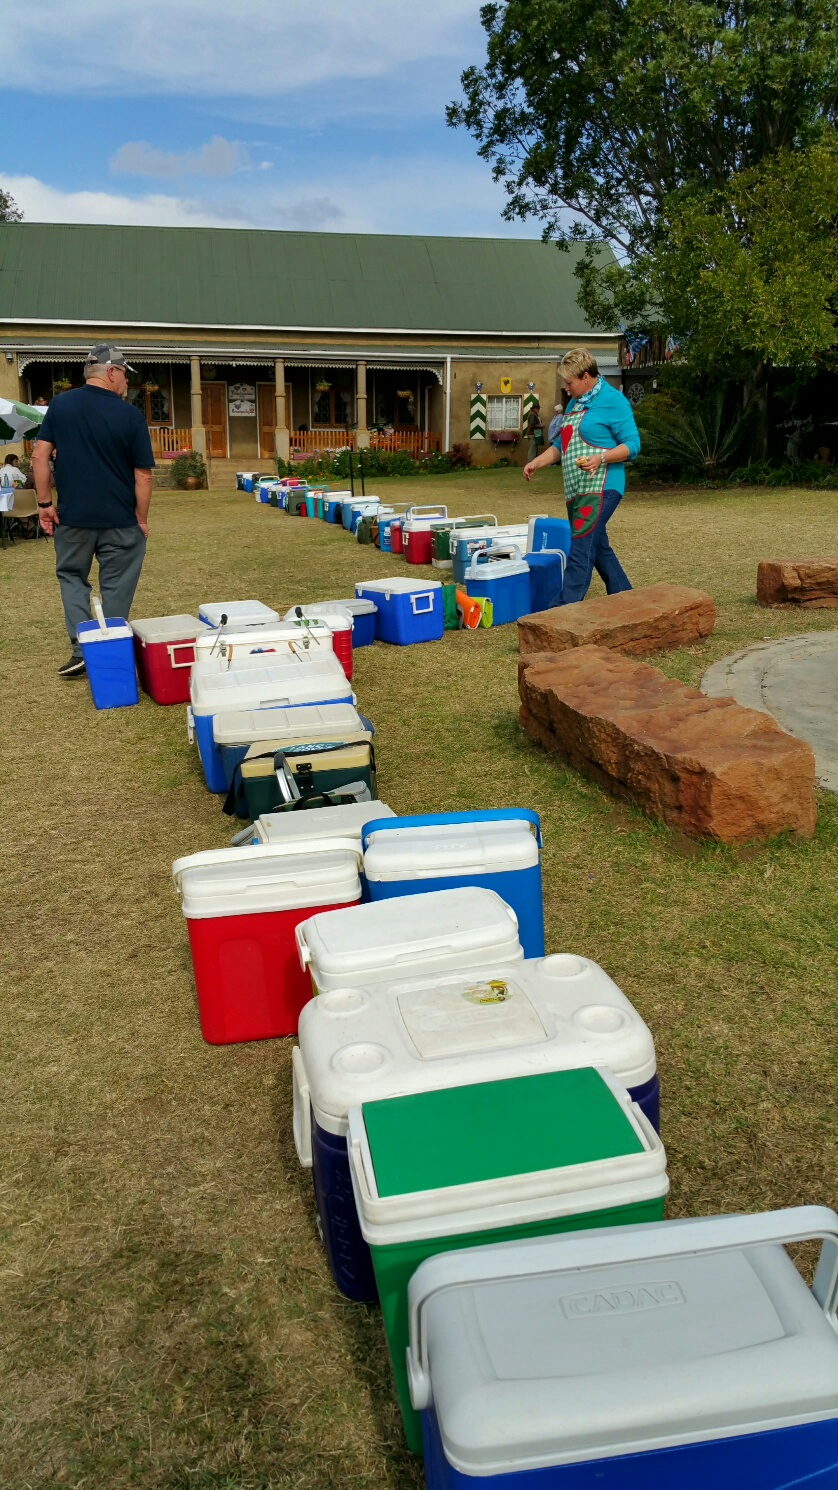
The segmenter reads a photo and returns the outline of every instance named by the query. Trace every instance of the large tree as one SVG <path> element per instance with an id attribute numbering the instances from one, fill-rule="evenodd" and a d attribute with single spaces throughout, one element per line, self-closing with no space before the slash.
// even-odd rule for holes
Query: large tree
<path id="1" fill-rule="evenodd" d="M 723 261 L 728 291 L 727 343 L 753 388 L 763 385 L 776 351 L 758 343 L 746 277 L 734 284 L 749 246 L 750 190 L 769 178 L 777 160 L 788 175 L 792 151 L 819 170 L 838 112 L 838 0 L 510 0 L 484 6 L 480 16 L 487 36 L 487 62 L 462 74 L 464 98 L 447 110 L 450 124 L 467 128 L 508 193 L 507 219 L 536 217 L 559 246 L 586 239 L 593 250 L 581 269 L 581 301 L 598 326 L 667 324 L 670 330 L 695 335 L 691 359 L 711 345 L 710 322 L 695 285 L 710 289 L 711 276 Z M 613 250 L 623 276 L 610 271 L 592 247 L 605 241 Z M 702 259 L 702 225 L 713 239 L 711 259 Z M 795 202 L 805 204 L 806 192 L 797 173 Z M 794 231 L 785 224 L 784 241 L 793 247 Z M 751 333 L 736 340 L 746 322 Z M 759 206 L 765 219 L 765 190 Z"/>

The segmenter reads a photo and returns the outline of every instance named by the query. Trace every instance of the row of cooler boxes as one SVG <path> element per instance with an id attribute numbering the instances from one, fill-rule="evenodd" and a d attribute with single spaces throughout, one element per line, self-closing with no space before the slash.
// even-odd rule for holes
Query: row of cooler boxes
<path id="1" fill-rule="evenodd" d="M 548 1490 L 666 1490 L 719 1485 L 767 1490 L 835 1483 L 838 1472 L 838 1216 L 817 1207 L 759 1216 L 662 1222 L 669 1181 L 659 1129 L 657 1070 L 652 1034 L 636 1010 L 600 967 L 577 954 L 531 955 L 512 905 L 533 899 L 533 886 L 423 878 L 422 871 L 494 840 L 505 852 L 522 831 L 538 844 L 530 813 L 468 814 L 445 820 L 399 819 L 377 805 L 261 819 L 250 848 L 198 855 L 174 865 L 192 945 L 202 1016 L 227 1018 L 215 1039 L 255 1038 L 238 1025 L 245 1000 L 252 1014 L 266 1003 L 265 975 L 279 963 L 301 982 L 287 1028 L 300 1031 L 293 1057 L 293 1133 L 300 1164 L 310 1169 L 323 1240 L 336 1285 L 351 1299 L 379 1302 L 408 1444 L 424 1456 L 427 1490 Z M 824 1245 L 811 1290 L 788 1258 L 783 1245 L 814 1237 Z M 222 985 L 248 946 L 248 967 L 224 1001 Z M 407 887 L 413 895 L 409 919 L 400 903 Z M 362 904 L 361 865 L 372 899 Z"/>

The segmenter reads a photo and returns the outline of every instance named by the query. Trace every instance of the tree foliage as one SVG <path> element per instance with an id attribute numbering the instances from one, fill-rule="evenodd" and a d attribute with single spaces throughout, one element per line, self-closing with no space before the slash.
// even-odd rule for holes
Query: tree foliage
<path id="1" fill-rule="evenodd" d="M 506 218 L 541 218 L 546 234 L 561 243 L 581 239 L 609 242 L 620 258 L 650 247 L 661 229 L 661 216 L 673 193 L 721 189 L 736 173 L 754 168 L 777 151 L 813 145 L 838 110 L 838 0 L 511 0 L 485 5 L 480 16 L 487 35 L 487 64 L 463 73 L 464 99 L 448 108 L 448 123 L 467 128 L 508 193 Z"/>
<path id="2" fill-rule="evenodd" d="M 23 213 L 12 196 L 6 191 L 0 190 L 0 221 L 13 222 L 19 222 L 23 220 Z"/>

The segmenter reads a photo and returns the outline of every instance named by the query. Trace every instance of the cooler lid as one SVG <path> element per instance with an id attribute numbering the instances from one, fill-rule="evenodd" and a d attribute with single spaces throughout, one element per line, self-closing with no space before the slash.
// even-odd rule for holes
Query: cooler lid
<path id="1" fill-rule="evenodd" d="M 423 593 L 429 590 L 441 588 L 441 582 L 436 580 L 415 580 L 405 577 L 398 577 L 389 579 L 375 580 L 356 584 L 356 590 L 359 595 L 363 592 L 381 593 L 387 596 L 394 594 Z"/>
<path id="2" fill-rule="evenodd" d="M 226 615 L 229 622 L 239 622 L 251 620 L 276 621 L 280 619 L 278 612 L 256 600 L 209 603 L 201 603 L 199 607 L 199 615 L 213 626 L 220 626 L 222 615 Z"/>
<path id="3" fill-rule="evenodd" d="M 290 621 L 269 622 L 261 621 L 248 625 L 240 623 L 221 628 L 202 626 L 199 649 L 201 660 L 215 653 L 220 657 L 225 656 L 238 649 L 267 650 L 277 643 L 282 643 L 286 649 L 292 644 L 302 645 L 311 638 L 306 636 L 306 630 L 322 633 L 321 645 L 330 650 L 327 624 L 323 621 L 312 620 L 310 628 L 305 628 Z M 316 656 L 318 636 L 313 651 Z"/>
<path id="4" fill-rule="evenodd" d="M 401 967 L 421 964 L 424 958 L 435 958 L 444 953 L 461 956 L 475 950 L 485 959 L 496 946 L 503 956 L 513 936 L 517 943 L 517 916 L 494 892 L 471 886 L 411 896 L 408 915 L 402 897 L 386 899 L 311 919 L 305 923 L 305 940 L 311 959 L 326 973 L 348 978 L 372 970 L 392 968 L 394 979 Z"/>
<path id="5" fill-rule="evenodd" d="M 498 1180 L 542 1170 L 562 1169 L 643 1152 L 643 1143 L 622 1105 L 598 1070 L 588 1067 L 457 1086 L 363 1103 L 362 1112 L 379 1198 Z"/>
<path id="6" fill-rule="evenodd" d="M 414 1406 L 425 1407 L 433 1399 L 447 1460 L 464 1475 L 486 1476 L 642 1452 L 734 1435 L 763 1432 L 836 1415 L 838 1392 L 838 1337 L 834 1328 L 837 1216 L 823 1207 L 803 1207 L 759 1216 L 729 1216 L 578 1232 L 438 1255 L 421 1264 L 409 1284 L 410 1338 L 408 1369 Z M 780 1243 L 828 1237 L 812 1293 Z"/>
<path id="7" fill-rule="evenodd" d="M 371 808 L 374 808 L 376 816 L 391 817 L 396 814 L 386 804 L 377 801 L 373 804 L 360 802 L 326 808 L 317 808 L 295 812 L 266 814 L 257 819 L 254 825 L 255 834 L 259 842 L 290 842 L 302 839 L 315 840 L 336 835 L 360 840 L 361 832 L 370 815 Z"/>
<path id="8" fill-rule="evenodd" d="M 365 723 L 352 704 L 345 703 L 304 705 L 292 709 L 272 708 L 220 713 L 214 717 L 213 724 L 213 737 L 217 745 L 246 745 L 267 739 L 286 739 L 319 741 L 343 739 L 347 733 L 355 734 L 365 729 Z"/>
<path id="9" fill-rule="evenodd" d="M 299 659 L 284 665 L 277 661 L 261 663 L 259 658 L 250 658 L 251 665 L 216 671 L 214 662 L 195 664 L 192 669 L 190 683 L 193 710 L 204 712 L 236 711 L 293 705 L 295 701 L 309 703 L 348 700 L 350 685 L 340 670 L 329 672 L 307 665 Z"/>
<path id="10" fill-rule="evenodd" d="M 313 845 L 252 844 L 236 848 L 207 851 L 176 860 L 172 872 L 185 916 L 193 920 L 269 912 L 357 901 L 360 897 L 359 846 L 336 834 Z"/>
<path id="11" fill-rule="evenodd" d="M 90 643 L 116 640 L 131 639 L 134 634 L 130 625 L 122 618 L 107 618 L 105 624 L 106 630 L 102 629 L 98 620 L 93 620 L 80 623 L 77 628 L 77 635 L 79 642 L 86 645 Z"/>
<path id="12" fill-rule="evenodd" d="M 288 624 L 295 624 L 304 635 L 309 626 L 327 629 L 345 630 L 351 628 L 353 617 L 347 605 L 319 603 L 308 606 L 301 606 L 302 617 L 296 617 L 296 606 L 287 612 L 285 619 Z"/>
<path id="13" fill-rule="evenodd" d="M 129 623 L 134 634 L 147 644 L 166 643 L 174 643 L 192 640 L 211 629 L 206 623 L 191 615 L 175 615 L 137 620 Z"/>
<path id="14" fill-rule="evenodd" d="M 356 597 L 346 599 L 321 601 L 314 602 L 310 605 L 302 605 L 304 615 L 327 615 L 342 611 L 347 612 L 350 616 L 375 614 L 377 609 L 374 602 Z M 296 608 L 292 607 L 287 616 L 293 615 Z"/>
<path id="15" fill-rule="evenodd" d="M 369 878 L 383 881 L 404 880 L 452 875 L 495 873 L 524 870 L 536 866 L 539 861 L 538 840 L 527 822 L 503 822 L 467 823 L 396 828 L 369 834 L 365 850 L 365 871 Z"/>

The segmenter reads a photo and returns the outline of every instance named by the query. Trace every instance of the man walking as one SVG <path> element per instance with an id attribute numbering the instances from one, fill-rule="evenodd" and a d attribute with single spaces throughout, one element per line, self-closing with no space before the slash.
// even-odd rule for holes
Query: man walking
<path id="1" fill-rule="evenodd" d="M 95 556 L 99 564 L 99 584 L 105 616 L 128 618 L 145 555 L 154 461 L 147 425 L 139 409 L 125 402 L 130 368 L 118 346 L 99 344 L 92 349 L 84 364 L 85 387 L 64 392 L 52 401 L 40 427 L 32 457 L 41 526 L 55 541 L 56 569 L 73 656 L 58 672 L 68 679 L 86 673 L 77 633 L 79 624 L 90 619 L 90 571 Z M 58 501 L 52 502 L 50 461 L 53 454 Z"/>

